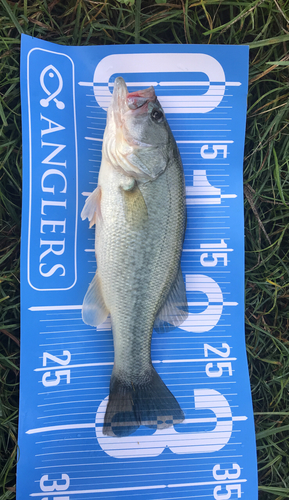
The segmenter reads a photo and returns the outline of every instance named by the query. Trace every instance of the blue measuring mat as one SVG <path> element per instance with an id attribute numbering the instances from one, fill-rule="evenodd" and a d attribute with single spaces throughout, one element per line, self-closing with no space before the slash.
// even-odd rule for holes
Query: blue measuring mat
<path id="1" fill-rule="evenodd" d="M 57 45 L 23 35 L 21 49 L 21 87 L 23 142 L 23 197 L 21 259 L 21 362 L 19 452 L 17 479 L 17 500 L 38 497 L 43 500 L 117 499 L 136 498 L 148 500 L 193 499 L 232 499 L 257 500 L 257 481 L 254 425 L 244 337 L 244 247 L 242 174 L 248 73 L 248 46 L 174 45 L 144 45 L 69 47 Z M 152 361 L 156 370 L 178 401 L 185 415 L 185 421 L 165 429 L 142 427 L 128 437 L 105 436 L 102 429 L 114 356 L 110 319 L 96 329 L 83 323 L 81 313 L 83 298 L 95 273 L 94 232 L 80 217 L 86 198 L 97 186 L 106 113 L 116 76 L 123 76 L 131 92 L 153 85 L 165 112 L 182 157 L 186 182 L 187 226 L 181 262 L 188 298 L 189 316 L 181 326 L 163 335 L 152 334 Z"/>

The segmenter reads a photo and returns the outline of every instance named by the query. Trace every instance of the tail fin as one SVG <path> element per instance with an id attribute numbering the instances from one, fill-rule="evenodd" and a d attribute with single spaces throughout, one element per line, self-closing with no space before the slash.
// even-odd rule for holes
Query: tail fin
<path id="1" fill-rule="evenodd" d="M 111 436 L 123 437 L 128 436 L 137 430 L 140 425 L 145 425 L 151 428 L 158 429 L 166 428 L 177 423 L 181 423 L 184 419 L 184 415 L 177 401 L 152 366 L 149 377 L 144 381 L 137 384 L 124 380 L 112 374 L 110 385 L 110 391 L 109 400 L 104 420 L 103 434 Z"/>

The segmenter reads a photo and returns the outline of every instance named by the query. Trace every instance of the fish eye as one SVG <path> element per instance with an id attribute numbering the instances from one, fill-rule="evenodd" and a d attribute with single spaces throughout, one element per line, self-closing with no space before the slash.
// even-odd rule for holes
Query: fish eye
<path id="1" fill-rule="evenodd" d="M 162 111 L 158 109 L 154 109 L 151 114 L 151 116 L 153 120 L 154 121 L 158 122 L 162 120 L 164 116 L 163 112 Z"/>

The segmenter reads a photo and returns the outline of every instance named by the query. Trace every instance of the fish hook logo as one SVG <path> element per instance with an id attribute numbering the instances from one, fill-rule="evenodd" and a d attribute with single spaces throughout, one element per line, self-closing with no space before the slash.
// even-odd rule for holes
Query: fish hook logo
<path id="1" fill-rule="evenodd" d="M 53 65 L 50 65 L 45 67 L 41 73 L 40 78 L 40 83 L 42 88 L 49 97 L 39 100 L 42 107 L 48 107 L 51 100 L 53 100 L 56 104 L 57 108 L 61 110 L 65 108 L 65 103 L 55 98 L 62 92 L 63 85 L 63 81 L 62 77 L 60 73 Z M 54 78 L 56 74 L 58 80 L 58 88 L 54 92 L 50 92 L 44 82 L 44 79 L 47 73 L 50 79 Z"/>

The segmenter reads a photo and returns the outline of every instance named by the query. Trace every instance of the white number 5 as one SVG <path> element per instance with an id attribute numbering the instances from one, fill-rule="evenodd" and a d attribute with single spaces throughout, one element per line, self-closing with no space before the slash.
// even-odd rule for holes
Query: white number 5
<path id="1" fill-rule="evenodd" d="M 221 491 L 222 487 L 223 486 L 216 486 L 214 489 L 214 499 L 217 500 L 227 500 L 231 498 L 232 492 L 233 490 L 237 490 L 237 497 L 240 498 L 241 496 L 241 485 L 239 484 L 230 484 L 228 485 L 224 485 L 225 489 L 226 489 L 227 493 L 223 493 L 219 494 L 218 492 Z"/>
<path id="2" fill-rule="evenodd" d="M 217 377 L 221 377 L 223 374 L 223 368 L 227 368 L 229 373 L 229 376 L 232 376 L 233 372 L 232 371 L 232 367 L 231 362 L 217 362 L 217 370 L 211 370 L 212 367 L 213 369 L 213 363 L 207 363 L 205 370 L 208 377 L 212 378 Z"/>
<path id="3" fill-rule="evenodd" d="M 205 159 L 215 159 L 217 156 L 219 151 L 222 152 L 223 156 L 223 158 L 227 158 L 227 145 L 212 145 L 213 152 L 212 153 L 208 152 L 206 154 L 206 150 L 209 149 L 209 145 L 203 145 L 201 149 L 201 157 Z"/>

